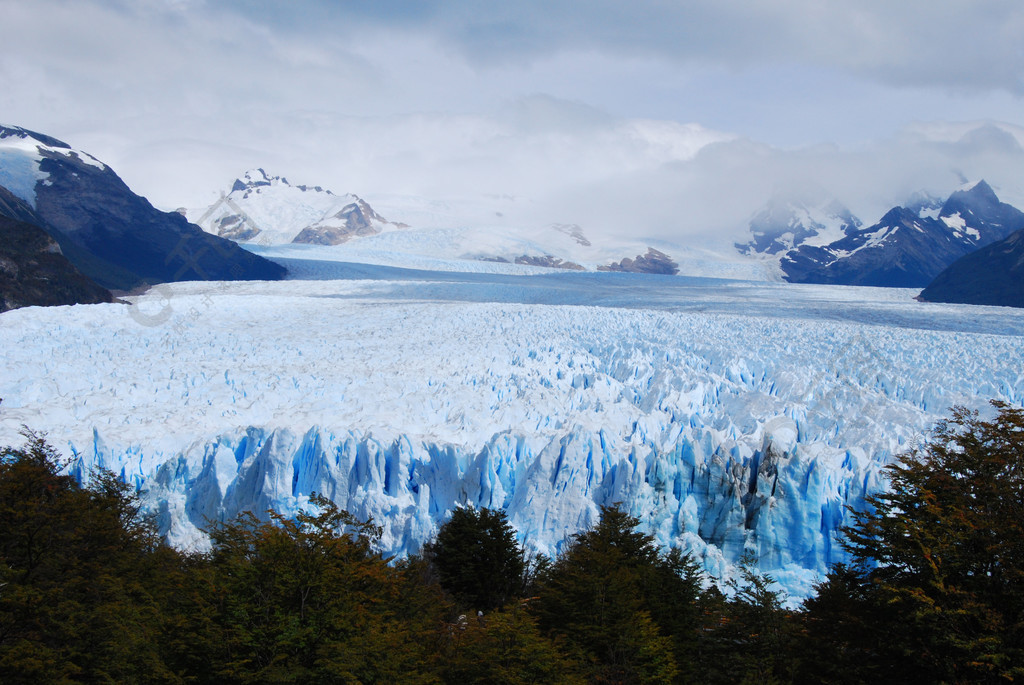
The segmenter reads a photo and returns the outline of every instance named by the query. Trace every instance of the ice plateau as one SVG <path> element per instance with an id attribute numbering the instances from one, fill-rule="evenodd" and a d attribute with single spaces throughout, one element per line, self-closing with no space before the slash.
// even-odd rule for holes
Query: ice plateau
<path id="1" fill-rule="evenodd" d="M 690 550 L 714 578 L 729 578 L 746 550 L 795 598 L 806 596 L 829 565 L 845 559 L 838 531 L 866 494 L 885 486 L 880 469 L 924 437 L 955 403 L 983 409 L 990 398 L 1024 404 L 1024 311 L 914 302 L 916 291 L 596 273 L 517 274 L 433 272 L 332 262 L 317 272 L 322 281 L 164 284 L 124 304 L 22 309 L 0 314 L 0 444 L 19 444 L 22 426 L 45 431 L 84 479 L 95 466 L 111 469 L 139 488 L 170 542 L 184 548 L 205 548 L 205 529 L 244 510 L 296 512 L 315 491 L 384 527 L 380 545 L 387 554 L 414 552 L 458 505 L 504 508 L 525 544 L 552 554 L 574 533 L 596 522 L 600 505 L 620 503 L 663 545 Z"/>

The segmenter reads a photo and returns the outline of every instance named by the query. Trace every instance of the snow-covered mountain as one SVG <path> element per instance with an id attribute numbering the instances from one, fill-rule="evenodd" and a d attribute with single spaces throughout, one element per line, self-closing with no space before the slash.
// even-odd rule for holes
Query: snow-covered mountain
<path id="1" fill-rule="evenodd" d="M 68 260 L 95 282 L 107 288 L 130 289 L 142 284 L 181 280 L 275 279 L 284 276 L 283 268 L 239 248 L 235 243 L 205 233 L 178 214 L 158 211 L 146 199 L 133 193 L 111 168 L 90 155 L 52 137 L 21 128 L 0 126 L 0 186 L 18 201 L 0 203 L 0 210 L 11 218 L 41 227 L 57 242 Z"/>
<path id="2" fill-rule="evenodd" d="M 752 283 L 637 274 L 552 271 L 533 276 L 419 271 L 321 262 L 325 280 L 269 283 L 186 283 L 163 286 L 124 305 L 18 310 L 1 314 L 0 443 L 18 443 L 22 424 L 45 430 L 81 474 L 103 465 L 141 488 L 163 531 L 178 546 L 204 545 L 203 528 L 243 510 L 295 512 L 316 491 L 383 527 L 382 543 L 388 554 L 416 550 L 456 505 L 504 507 L 522 539 L 538 550 L 553 552 L 573 533 L 596 522 L 599 505 L 621 502 L 661 544 L 689 549 L 715 577 L 728 577 L 746 549 L 796 597 L 804 596 L 830 563 L 846 559 L 836 532 L 866 493 L 881 487 L 879 469 L 925 434 L 955 403 L 983 409 L 988 398 L 1024 404 L 1024 310 L 915 303 L 916 291 Z M 308 255 L 331 248 L 288 246 Z"/>
<path id="3" fill-rule="evenodd" d="M 378 234 L 385 230 L 405 228 L 404 224 L 389 222 L 372 209 L 367 202 L 355 195 L 338 195 L 319 186 L 293 185 L 284 177 L 270 175 L 261 168 L 246 172 L 242 178 L 235 180 L 230 191 L 208 207 L 185 211 L 188 218 L 209 232 L 238 242 L 257 243 L 264 246 L 291 243 L 334 245 L 343 243 L 352 238 Z"/>
<path id="4" fill-rule="evenodd" d="M 743 254 L 777 254 L 790 251 L 802 245 L 821 247 L 842 239 L 861 227 L 861 221 L 836 199 L 816 200 L 776 197 L 751 219 L 749 225 L 751 239 L 745 243 L 737 243 L 736 248 Z"/>
<path id="5" fill-rule="evenodd" d="M 955 191 L 944 203 L 924 194 L 915 195 L 905 206 L 892 208 L 873 226 L 861 229 L 860 222 L 841 209 L 828 215 L 829 222 L 815 219 L 798 205 L 771 205 L 751 221 L 752 240 L 736 246 L 741 252 L 778 255 L 780 267 L 790 282 L 905 287 L 923 287 L 957 259 L 1024 227 L 1024 213 L 1001 201 L 984 180 Z"/>

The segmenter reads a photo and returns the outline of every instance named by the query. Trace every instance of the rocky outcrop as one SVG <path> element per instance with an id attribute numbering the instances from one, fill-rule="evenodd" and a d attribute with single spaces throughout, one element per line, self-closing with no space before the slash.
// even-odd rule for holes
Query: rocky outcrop
<path id="1" fill-rule="evenodd" d="M 647 253 L 643 255 L 638 255 L 635 259 L 625 258 L 619 262 L 597 267 L 598 271 L 610 271 L 640 273 L 674 275 L 678 273 L 678 264 L 673 261 L 670 256 L 649 246 Z"/>
<path id="2" fill-rule="evenodd" d="M 373 235 L 381 233 L 381 225 L 390 223 L 378 214 L 363 199 L 358 198 L 353 202 L 344 206 L 341 210 L 316 223 L 302 229 L 292 242 L 303 244 L 336 245 L 346 242 L 351 238 Z M 405 224 L 399 225 L 394 226 L 404 228 Z"/>
<path id="3" fill-rule="evenodd" d="M 574 262 L 564 260 L 550 255 L 538 256 L 523 255 L 515 259 L 515 264 L 580 271 L 585 270 L 583 266 Z"/>
<path id="4" fill-rule="evenodd" d="M 580 226 L 576 224 L 553 224 L 552 227 L 555 231 L 562 233 L 569 236 L 578 244 L 585 247 L 590 247 L 592 244 L 585 236 Z"/>

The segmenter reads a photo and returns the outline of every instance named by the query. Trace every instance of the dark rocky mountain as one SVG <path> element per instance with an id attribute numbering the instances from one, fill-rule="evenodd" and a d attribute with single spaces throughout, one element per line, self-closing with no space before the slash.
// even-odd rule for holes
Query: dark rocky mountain
<path id="1" fill-rule="evenodd" d="M 18 188 L 9 188 L 11 194 L 19 197 L 34 214 L 35 223 L 46 230 L 60 245 L 65 255 L 82 272 L 105 288 L 128 290 L 145 284 L 187 280 L 274 280 L 282 278 L 286 272 L 283 267 L 244 250 L 229 240 L 214 236 L 191 224 L 179 213 L 158 211 L 145 199 L 132 192 L 112 169 L 86 154 L 71 149 L 67 144 L 50 137 L 18 128 L 0 127 L 0 143 L 17 153 L 0 157 L 5 163 L 21 164 L 21 174 L 12 173 L 4 176 L 18 180 Z M 26 170 L 35 175 L 34 185 L 26 182 Z M 8 217 L 24 219 L 18 212 L 4 212 Z"/>
<path id="2" fill-rule="evenodd" d="M 894 207 L 877 223 L 867 228 L 852 231 L 842 238 L 823 246 L 801 245 L 784 253 L 779 264 L 790 282 L 903 287 L 924 287 L 953 262 L 979 248 L 1004 238 L 1024 226 L 1024 213 L 999 200 L 989 185 L 982 181 L 969 188 L 954 192 L 936 214 L 933 202 L 923 201 L 912 208 Z"/>
<path id="3" fill-rule="evenodd" d="M 922 218 L 908 208 L 898 207 L 889 211 L 877 224 L 817 250 L 797 250 L 783 258 L 781 265 L 791 282 L 902 287 L 915 287 L 927 282 L 950 263 L 969 249 L 963 242 L 957 240 L 944 224 L 934 219 Z"/>
<path id="4" fill-rule="evenodd" d="M 920 300 L 939 302 L 1024 307 L 1024 228 L 1002 240 L 991 244 L 959 259 L 943 271 L 921 293 Z"/>
<path id="5" fill-rule="evenodd" d="M 59 245 L 46 231 L 35 225 L 0 215 L 0 312 L 27 306 L 48 306 L 113 302 L 111 293 L 93 282 L 76 269 L 61 252 Z M 0 196 L 0 206 L 12 204 Z"/>
<path id="6" fill-rule="evenodd" d="M 674 275 L 678 273 L 678 264 L 668 255 L 649 246 L 647 253 L 643 255 L 638 255 L 635 259 L 625 258 L 619 262 L 597 267 L 598 271 L 609 271 L 656 274 Z"/>

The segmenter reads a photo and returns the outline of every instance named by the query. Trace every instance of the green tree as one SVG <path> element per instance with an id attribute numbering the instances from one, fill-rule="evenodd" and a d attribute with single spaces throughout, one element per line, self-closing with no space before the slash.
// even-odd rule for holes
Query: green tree
<path id="1" fill-rule="evenodd" d="M 429 649 L 434 631 L 433 615 L 409 616 L 405 603 L 409 590 L 400 570 L 389 566 L 372 548 L 379 531 L 370 522 L 360 522 L 326 499 L 314 496 L 311 500 L 319 513 L 300 513 L 292 520 L 271 511 L 271 522 L 261 522 L 249 513 L 213 530 L 212 579 L 223 646 L 218 658 L 217 680 L 242 683 L 301 683 L 366 682 L 420 683 L 437 682 L 427 667 L 433 657 Z"/>
<path id="2" fill-rule="evenodd" d="M 435 540 L 425 548 L 425 554 L 436 570 L 440 584 L 464 608 L 487 611 L 501 606 L 522 593 L 526 571 L 525 554 L 503 510 L 457 508 L 449 520 L 441 527 Z"/>
<path id="3" fill-rule="evenodd" d="M 802 630 L 795 648 L 796 682 L 817 685 L 856 685 L 860 683 L 894 682 L 909 683 L 919 681 L 919 668 L 917 664 L 904 658 L 901 645 L 906 642 L 905 627 L 894 607 L 882 601 L 875 585 L 863 569 L 840 564 L 832 568 L 825 579 L 815 586 L 813 595 L 804 601 L 799 618 Z"/>
<path id="4" fill-rule="evenodd" d="M 535 618 L 522 605 L 512 604 L 499 611 L 478 617 L 462 615 L 443 627 L 441 671 L 445 683 L 492 685 L 525 685 L 555 683 L 569 685 L 584 682 L 578 671 L 578 665 L 562 653 L 557 643 L 541 634 Z"/>
<path id="5" fill-rule="evenodd" d="M 993 421 L 980 420 L 978 413 L 955 407 L 952 418 L 939 424 L 934 439 L 887 468 L 889 488 L 883 493 L 867 498 L 868 507 L 854 514 L 854 524 L 846 531 L 848 547 L 858 562 L 871 569 L 868 574 L 880 602 L 895 609 L 890 616 L 898 621 L 900 658 L 915 665 L 919 682 L 1000 682 L 1024 678 L 1024 411 L 993 401 L 998 414 Z"/>
<path id="6" fill-rule="evenodd" d="M 785 598 L 772 577 L 756 570 L 756 558 L 748 552 L 739 560 L 740 580 L 728 583 L 733 595 L 727 598 L 721 596 L 713 613 L 713 624 L 703 633 L 701 681 L 708 683 L 740 683 L 761 684 L 791 682 L 795 664 L 797 627 L 792 615 L 783 605 Z"/>
<path id="7" fill-rule="evenodd" d="M 589 677 L 593 682 L 642 683 L 670 683 L 679 675 L 676 638 L 690 644 L 696 630 L 694 605 L 695 581 L 684 574 L 692 567 L 679 555 L 661 556 L 651 536 L 636 531 L 639 521 L 616 507 L 602 507 L 598 526 L 574 536 L 567 548 L 552 564 L 540 582 L 539 596 L 535 609 L 543 631 L 562 639 L 577 659 L 588 665 Z M 694 617 L 689 625 L 677 621 L 672 609 L 680 609 L 680 615 Z"/>
<path id="8" fill-rule="evenodd" d="M 65 473 L 60 458 L 41 436 L 28 432 L 25 448 L 0 450 L 0 669 L 4 682 L 175 682 L 179 678 L 167 668 L 162 656 L 161 567 L 154 563 L 155 551 L 163 549 L 150 522 L 141 515 L 139 501 L 130 488 L 110 473 L 96 472 L 87 488 Z"/>

